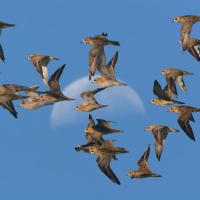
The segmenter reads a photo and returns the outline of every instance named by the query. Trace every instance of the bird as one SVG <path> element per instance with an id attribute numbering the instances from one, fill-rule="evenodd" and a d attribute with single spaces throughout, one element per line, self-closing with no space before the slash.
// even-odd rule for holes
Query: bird
<path id="1" fill-rule="evenodd" d="M 93 119 L 91 114 L 89 114 L 88 125 L 88 127 L 84 130 L 91 131 L 98 131 L 104 134 L 115 133 L 122 133 L 123 131 L 118 129 L 114 129 L 110 126 L 110 122 L 111 122 L 113 121 L 109 121 L 104 119 L 96 119 L 97 123 L 97 125 L 94 120 L 95 119 Z"/>
<path id="2" fill-rule="evenodd" d="M 153 173 L 149 168 L 148 163 L 148 159 L 150 151 L 150 143 L 147 147 L 147 148 L 139 160 L 138 163 L 137 162 L 139 168 L 135 171 L 133 170 L 128 173 L 128 176 L 131 178 L 140 178 L 157 177 L 161 177 L 161 175 L 159 174 Z"/>
<path id="3" fill-rule="evenodd" d="M 103 33 L 99 35 L 95 35 L 94 37 L 87 37 L 82 40 L 83 43 L 88 44 L 94 45 L 101 46 L 109 45 L 120 46 L 120 43 L 117 41 L 115 41 L 107 39 L 108 34 L 107 33 Z"/>
<path id="4" fill-rule="evenodd" d="M 196 60 L 200 61 L 200 49 L 199 44 L 200 46 L 200 40 L 195 38 L 192 38 L 190 35 L 192 28 L 193 24 L 200 21 L 200 17 L 198 16 L 190 15 L 186 15 L 184 16 L 180 16 L 173 19 L 172 22 L 177 23 L 181 23 L 182 25 L 180 33 L 180 42 L 182 45 L 183 51 L 187 50 L 188 52 L 196 58 Z"/>
<path id="5" fill-rule="evenodd" d="M 0 34 L 1 36 L 2 29 L 12 27 L 16 26 L 14 25 L 16 24 L 11 24 L 3 22 L 0 22 Z M 4 62 L 5 62 L 5 58 L 2 46 L 0 44 L 0 59 Z"/>
<path id="6" fill-rule="evenodd" d="M 88 44 L 92 45 L 92 47 L 90 51 L 88 56 L 89 64 L 89 80 L 91 80 L 91 77 L 94 76 L 95 73 L 99 66 L 104 65 L 106 65 L 106 57 L 104 47 L 105 45 L 109 45 L 120 46 L 120 43 L 117 41 L 112 41 L 107 39 L 108 34 L 103 32 L 103 33 L 99 35 L 95 35 L 94 37 L 87 37 L 82 40 L 82 43 Z"/>
<path id="7" fill-rule="evenodd" d="M 160 161 L 164 146 L 164 141 L 165 141 L 167 137 L 169 132 L 179 132 L 179 130 L 174 128 L 171 128 L 165 125 L 150 125 L 146 127 L 145 126 L 145 131 L 150 132 L 152 132 L 154 136 L 154 139 L 155 151 L 157 159 Z"/>
<path id="8" fill-rule="evenodd" d="M 99 66 L 98 71 L 100 72 L 101 76 L 96 78 L 91 82 L 94 83 L 95 83 L 103 87 L 121 86 L 127 86 L 128 84 L 117 81 L 115 77 L 115 66 L 117 62 L 118 56 L 118 50 L 111 59 L 107 65 L 103 65 Z"/>
<path id="9" fill-rule="evenodd" d="M 61 90 L 60 87 L 59 81 L 61 74 L 62 74 L 65 67 L 65 64 L 64 64 L 60 67 L 53 73 L 48 81 L 48 85 L 50 89 L 49 91 L 44 92 L 44 95 L 41 95 L 40 98 L 41 99 L 45 101 L 46 101 L 47 104 L 52 103 L 54 103 L 62 101 L 69 101 L 76 100 L 71 98 L 70 98 L 64 95 Z"/>
<path id="10" fill-rule="evenodd" d="M 28 90 L 26 90 L 26 94 L 27 93 L 29 97 L 28 97 L 27 101 L 21 100 L 20 105 L 22 107 L 26 109 L 27 109 L 31 110 L 40 108 L 46 105 L 51 105 L 49 104 L 41 98 L 41 93 L 42 93 L 44 92 L 36 91 L 37 90 L 39 86 L 38 87 L 37 85 L 32 87 Z"/>
<path id="11" fill-rule="evenodd" d="M 100 108 L 106 107 L 109 105 L 100 105 L 95 98 L 94 95 L 99 92 L 107 88 L 105 87 L 101 87 L 103 88 L 99 88 L 92 90 L 88 90 L 81 93 L 80 95 L 83 99 L 84 100 L 83 104 L 77 105 L 75 108 L 76 110 L 80 110 L 86 112 L 90 112 Z"/>
<path id="12" fill-rule="evenodd" d="M 168 111 L 173 112 L 174 112 L 178 113 L 179 117 L 177 121 L 178 121 L 178 123 L 181 128 L 186 134 L 188 137 L 194 141 L 195 141 L 195 137 L 191 126 L 189 122 L 190 121 L 191 121 L 195 122 L 194 118 L 192 114 L 194 112 L 200 112 L 200 108 L 197 108 L 189 106 L 172 106 L 172 107 L 168 109 Z"/>
<path id="13" fill-rule="evenodd" d="M 165 75 L 165 80 L 166 78 L 167 85 L 171 92 L 172 93 L 175 95 L 179 95 L 177 94 L 176 83 L 177 83 L 181 89 L 182 91 L 186 91 L 187 89 L 187 88 L 184 82 L 183 77 L 185 75 L 193 75 L 193 73 L 183 70 L 179 69 L 171 68 L 167 68 L 169 69 L 165 69 L 160 72 L 164 75 Z"/>
<path id="14" fill-rule="evenodd" d="M 102 119 L 97 119 L 98 123 L 96 125 L 94 120 L 91 114 L 89 114 L 88 123 L 88 125 L 86 129 L 85 127 L 86 140 L 86 144 L 84 145 L 79 145 L 79 148 L 76 149 L 80 149 L 83 148 L 83 152 L 86 148 L 84 148 L 90 146 L 94 144 L 101 145 L 105 140 L 103 139 L 103 135 L 107 134 L 116 133 L 120 133 L 124 132 L 118 129 L 114 129 L 110 127 L 110 122 Z"/>
<path id="15" fill-rule="evenodd" d="M 179 101 L 173 100 L 171 91 L 168 86 L 167 84 L 163 90 L 162 88 L 157 80 L 154 81 L 153 91 L 154 95 L 155 95 L 159 98 L 155 98 L 151 100 L 151 103 L 159 106 L 163 106 L 175 104 L 184 104 L 184 103 Z"/>
<path id="16" fill-rule="evenodd" d="M 59 60 L 59 59 L 53 56 L 46 55 L 42 54 L 31 54 L 28 56 L 28 60 L 30 60 L 34 66 L 36 70 L 41 76 L 44 83 L 47 87 L 49 87 L 48 82 L 48 70 L 47 65 L 48 65 L 50 61 L 55 60 Z"/>
<path id="17" fill-rule="evenodd" d="M 99 145 L 91 146 L 89 149 L 90 153 L 92 154 L 96 154 L 97 157 L 96 161 L 100 170 L 113 182 L 119 185 L 120 185 L 120 181 L 119 180 L 112 170 L 110 166 L 111 160 L 113 159 L 113 155 L 118 154 L 124 153 L 128 153 L 128 152 L 125 148 L 121 147 L 115 147 L 111 141 L 103 141 L 105 142 L 101 144 L 103 145 L 97 146 Z"/>

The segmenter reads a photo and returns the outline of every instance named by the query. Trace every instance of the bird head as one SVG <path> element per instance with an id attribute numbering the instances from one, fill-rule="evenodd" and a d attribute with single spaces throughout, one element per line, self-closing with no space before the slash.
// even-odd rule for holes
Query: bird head
<path id="1" fill-rule="evenodd" d="M 74 108 L 77 110 L 81 110 L 82 106 L 83 105 L 78 105 Z"/>
<path id="2" fill-rule="evenodd" d="M 97 84 L 102 82 L 102 78 L 100 77 L 98 77 L 96 78 L 90 82 L 94 83 L 98 83 Z"/>
<path id="3" fill-rule="evenodd" d="M 89 151 L 91 154 L 95 154 L 97 150 L 95 147 L 89 147 Z"/>
<path id="4" fill-rule="evenodd" d="M 166 70 L 162 70 L 161 73 L 162 74 L 166 75 L 168 71 Z"/>
<path id="5" fill-rule="evenodd" d="M 31 60 L 33 56 L 33 54 L 31 54 L 26 58 L 29 60 Z"/>
<path id="6" fill-rule="evenodd" d="M 91 127 L 87 127 L 87 129 L 86 127 L 84 131 L 87 133 L 91 133 L 93 131 Z"/>
<path id="7" fill-rule="evenodd" d="M 129 177 L 134 178 L 135 175 L 135 171 L 130 171 L 128 174 Z"/>
<path id="8" fill-rule="evenodd" d="M 153 130 L 154 126 L 155 125 L 150 125 L 146 127 L 145 128 L 144 130 L 148 132 L 151 132 Z"/>
<path id="9" fill-rule="evenodd" d="M 26 105 L 26 102 L 21 100 L 20 105 L 20 106 L 24 107 L 22 106 Z"/>
<path id="10" fill-rule="evenodd" d="M 174 106 L 173 106 L 167 110 L 171 112 L 176 112 L 177 110 L 178 109 Z"/>
<path id="11" fill-rule="evenodd" d="M 82 41 L 82 43 L 88 44 L 92 44 L 90 38 L 84 38 Z"/>
<path id="12" fill-rule="evenodd" d="M 179 17 L 175 17 L 172 21 L 172 23 L 185 23 L 185 17 L 183 16 L 177 16 Z"/>
<path id="13" fill-rule="evenodd" d="M 159 103 L 159 99 L 152 99 L 151 102 L 151 104 L 153 104 L 157 105 Z"/>

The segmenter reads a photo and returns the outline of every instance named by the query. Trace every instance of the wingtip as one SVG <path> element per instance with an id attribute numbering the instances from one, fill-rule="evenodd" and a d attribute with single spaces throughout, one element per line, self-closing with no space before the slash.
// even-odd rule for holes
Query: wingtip
<path id="1" fill-rule="evenodd" d="M 160 162 L 161 156 L 162 155 L 157 153 L 156 156 L 158 161 Z"/>

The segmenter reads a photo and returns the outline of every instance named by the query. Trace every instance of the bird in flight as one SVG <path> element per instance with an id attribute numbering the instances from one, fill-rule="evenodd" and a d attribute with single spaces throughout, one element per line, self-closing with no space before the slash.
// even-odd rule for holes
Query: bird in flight
<path id="1" fill-rule="evenodd" d="M 137 164 L 138 164 L 138 169 L 135 171 L 133 170 L 128 173 L 128 176 L 131 178 L 140 178 L 157 177 L 161 177 L 161 175 L 159 174 L 153 173 L 149 168 L 148 163 L 148 159 L 150 152 L 150 145 L 148 145 L 147 148 L 139 160 Z"/>
<path id="2" fill-rule="evenodd" d="M 195 137 L 191 126 L 189 122 L 191 121 L 195 122 L 194 118 L 192 114 L 194 112 L 200 112 L 200 109 L 198 108 L 193 107 L 189 106 L 174 106 L 168 109 L 170 110 L 167 111 L 174 112 L 178 113 L 179 117 L 177 121 L 178 121 L 178 123 L 181 128 L 186 134 L 188 137 L 194 141 L 195 141 Z"/>

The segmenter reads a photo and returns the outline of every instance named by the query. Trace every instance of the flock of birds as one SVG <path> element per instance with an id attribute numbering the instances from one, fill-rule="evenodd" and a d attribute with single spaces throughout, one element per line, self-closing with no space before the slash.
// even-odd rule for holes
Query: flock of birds
<path id="1" fill-rule="evenodd" d="M 35 85 L 31 87 L 12 84 L 4 84 L 0 85 L 0 105 L 7 110 L 17 119 L 17 112 L 13 104 L 14 100 L 20 100 L 20 106 L 26 109 L 36 109 L 62 101 L 70 101 L 75 100 L 64 95 L 61 90 L 59 82 L 60 77 L 66 65 L 62 65 L 48 78 L 48 66 L 49 62 L 59 60 L 55 57 L 41 54 L 32 54 L 27 57 L 31 62 L 41 77 L 48 91 L 38 91 L 39 86 Z M 110 87 L 121 86 L 126 86 L 127 84 L 117 80 L 115 76 L 115 67 L 118 57 L 118 50 L 113 56 L 107 64 L 106 60 L 106 56 L 104 48 L 105 45 L 121 46 L 118 41 L 109 40 L 107 33 L 105 33 L 82 39 L 82 43 L 89 44 L 92 46 L 88 56 L 89 64 L 89 81 L 101 86 L 93 90 L 83 91 L 80 95 L 84 100 L 82 104 L 76 106 L 75 109 L 86 112 L 90 112 L 108 106 L 99 104 L 94 95 L 99 92 Z M 117 159 L 116 154 L 129 153 L 124 147 L 116 147 L 113 140 L 106 140 L 102 137 L 107 134 L 120 133 L 124 131 L 111 127 L 111 121 L 100 119 L 96 119 L 96 123 L 91 114 L 89 114 L 88 124 L 85 130 L 86 140 L 86 144 L 76 146 L 75 151 L 82 151 L 91 154 L 95 154 L 97 157 L 96 161 L 100 170 L 114 183 L 120 184 L 120 181 L 110 167 L 111 161 Z M 179 69 L 170 68 L 160 72 L 165 75 L 166 83 L 164 90 L 156 79 L 154 82 L 153 93 L 158 97 L 151 100 L 151 103 L 160 106 L 167 106 L 175 104 L 181 105 L 169 107 L 168 111 L 174 112 L 178 113 L 179 117 L 177 121 L 180 127 L 187 135 L 191 139 L 195 141 L 195 137 L 191 126 L 189 122 L 194 121 L 193 112 L 200 112 L 199 108 L 188 106 L 183 106 L 184 102 L 178 101 L 174 99 L 178 95 L 176 85 L 178 84 L 182 91 L 186 91 L 186 86 L 183 79 L 183 75 L 192 75 L 192 73 Z M 185 16 L 176 17 L 173 22 L 181 23 L 180 40 L 184 51 L 186 50 L 200 62 L 200 40 L 191 37 L 191 32 L 193 24 L 200 21 L 200 17 L 196 16 L 189 15 Z M 164 142 L 169 132 L 177 132 L 180 130 L 163 125 L 149 125 L 144 129 L 148 132 L 152 132 L 154 136 L 154 141 L 156 157 L 160 161 L 164 146 Z M 147 148 L 138 161 L 138 169 L 130 171 L 128 174 L 129 177 L 134 178 L 161 177 L 161 175 L 152 172 L 148 165 L 148 159 L 150 152 L 150 144 Z M 0 22 L 0 31 L 5 28 L 12 27 L 16 25 Z M 3 50 L 0 44 L 0 57 L 3 62 L 5 61 Z M 100 76 L 94 79 L 95 72 L 99 70 Z"/>

